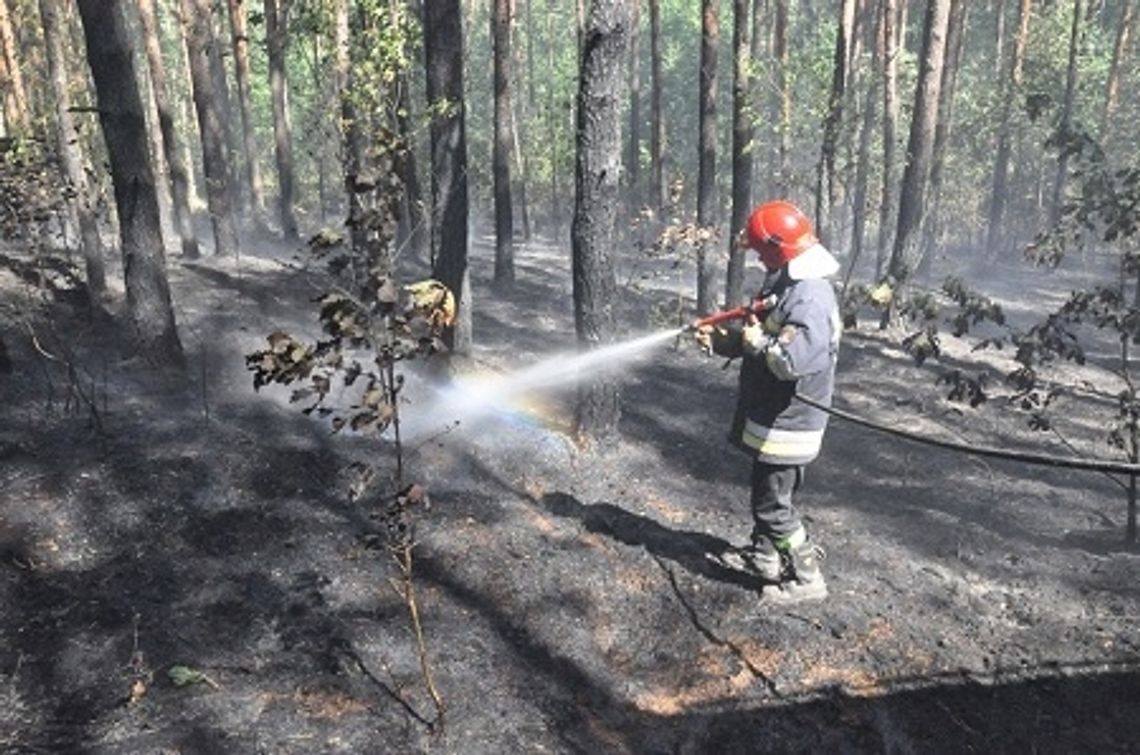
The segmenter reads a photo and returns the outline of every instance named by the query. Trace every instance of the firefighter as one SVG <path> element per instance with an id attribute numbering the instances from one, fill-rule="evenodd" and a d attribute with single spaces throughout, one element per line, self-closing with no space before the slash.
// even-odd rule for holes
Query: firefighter
<path id="1" fill-rule="evenodd" d="M 814 235 L 810 221 L 797 207 L 786 201 L 769 201 L 755 208 L 737 239 L 737 253 L 754 250 L 766 275 L 759 298 L 768 303 L 760 317 L 753 315 L 733 329 L 699 328 L 696 337 L 706 351 L 729 357 L 742 357 L 738 402 L 729 439 L 753 458 L 751 477 L 752 532 L 749 544 L 715 556 L 719 562 L 753 573 L 766 583 L 760 591 L 765 601 L 780 602 L 825 598 L 827 591 L 820 565 L 823 553 L 809 537 L 794 500 L 803 483 L 805 466 L 818 456 L 829 415 L 797 398 L 798 394 L 830 406 L 841 327 L 835 293 L 827 278 L 838 271 L 839 263 Z"/>

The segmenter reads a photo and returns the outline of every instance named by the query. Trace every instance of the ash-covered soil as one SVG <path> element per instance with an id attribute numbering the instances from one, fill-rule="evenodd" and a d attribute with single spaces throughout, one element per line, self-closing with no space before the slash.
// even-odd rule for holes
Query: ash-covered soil
<path id="1" fill-rule="evenodd" d="M 448 753 L 1019 752 L 1134 752 L 1140 742 L 1139 556 L 1123 546 L 1126 482 L 1103 475 L 965 456 L 834 421 L 802 496 L 812 533 L 827 551 L 828 600 L 782 608 L 764 606 L 746 576 L 718 568 L 706 555 L 743 540 L 748 531 L 748 461 L 725 442 L 737 371 L 688 347 L 663 346 L 623 371 L 621 442 L 611 449 L 579 450 L 564 433 L 573 388 L 534 396 L 517 412 L 465 419 L 459 428 L 408 442 L 403 477 L 428 489 L 431 507 L 415 509 L 414 583 L 430 672 L 446 709 L 441 720 L 429 694 L 394 559 L 383 545 L 385 498 L 349 499 L 348 472 L 363 463 L 392 468 L 389 443 L 339 435 L 288 404 L 288 389 L 254 391 L 241 359 L 275 328 L 313 334 L 316 281 L 263 252 L 235 260 L 172 261 L 171 272 L 188 365 L 184 375 L 159 375 L 123 350 L 121 333 L 86 321 L 62 296 L 47 317 L 16 305 L 32 293 L 0 268 L 1 326 L 14 366 L 0 386 L 0 751 L 123 753 Z M 970 444 L 1073 453 L 1053 435 L 1035 433 L 996 401 L 975 410 L 946 403 L 930 369 L 920 369 L 886 336 L 869 325 L 844 335 L 837 405 L 877 421 Z M 473 246 L 476 356 L 468 370 L 506 372 L 574 348 L 568 248 L 534 243 L 518 250 L 518 285 L 510 295 L 491 292 L 491 250 L 484 239 Z M 631 336 L 662 328 L 691 286 L 691 270 L 636 259 L 622 266 L 619 318 Z M 1074 398 L 1062 431 L 1078 452 L 1104 456 L 1103 398 Z M 1066 292 L 1083 272 L 1061 278 L 1020 271 L 1001 297 L 1012 312 Z M 403 414 L 409 422 L 433 400 L 411 368 Z M 948 339 L 945 364 L 968 367 L 987 357 Z M 71 387 L 65 362 L 75 365 L 83 397 Z M 1089 378 L 1107 385 L 1110 378 L 1088 365 Z"/>

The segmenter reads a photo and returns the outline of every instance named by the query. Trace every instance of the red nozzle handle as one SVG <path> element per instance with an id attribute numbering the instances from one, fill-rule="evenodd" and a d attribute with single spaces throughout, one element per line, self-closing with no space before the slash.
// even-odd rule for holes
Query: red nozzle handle
<path id="1" fill-rule="evenodd" d="M 717 312 L 695 321 L 690 327 L 694 330 L 703 327 L 712 326 L 734 320 L 746 318 L 750 313 L 762 318 L 765 311 L 771 308 L 772 304 L 771 297 L 756 298 L 751 304 Z"/>

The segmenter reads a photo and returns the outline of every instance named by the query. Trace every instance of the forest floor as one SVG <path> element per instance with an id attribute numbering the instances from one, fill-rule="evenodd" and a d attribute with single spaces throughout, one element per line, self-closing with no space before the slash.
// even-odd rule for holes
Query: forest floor
<path id="1" fill-rule="evenodd" d="M 130 354 L 113 328 L 89 325 L 63 286 L 47 307 L 16 306 L 36 295 L 15 272 L 26 257 L 8 247 L 0 264 L 0 329 L 13 364 L 0 386 L 0 751 L 123 753 L 485 753 L 1022 752 L 1134 752 L 1140 739 L 1140 554 L 1124 546 L 1125 492 L 1106 475 L 962 455 L 833 420 L 821 458 L 810 466 L 802 499 L 809 527 L 825 549 L 826 601 L 777 608 L 760 603 L 754 583 L 706 558 L 748 535 L 748 461 L 724 440 L 735 398 L 736 371 L 688 346 L 664 346 L 623 372 L 620 444 L 593 451 L 578 449 L 565 434 L 570 394 L 542 394 L 518 412 L 497 414 L 407 445 L 403 477 L 427 487 L 432 505 L 417 513 L 414 577 L 429 666 L 446 711 L 441 721 L 428 694 L 393 558 L 377 544 L 383 502 L 348 498 L 344 471 L 392 456 L 387 443 L 335 434 L 288 403 L 288 389 L 254 390 L 242 359 L 276 329 L 313 334 L 315 278 L 279 264 L 289 256 L 261 251 L 230 260 L 171 261 L 171 280 L 189 366 L 183 375 L 161 375 Z M 1107 457 L 1103 434 L 1111 397 L 1072 398 L 1063 430 L 1073 449 L 994 401 L 973 410 L 946 402 L 933 374 L 942 366 L 970 367 L 995 358 L 948 337 L 943 361 L 916 367 L 891 334 L 866 325 L 844 334 L 836 405 L 876 421 L 970 444 Z M 517 250 L 518 284 L 505 296 L 490 288 L 492 247 L 480 237 L 473 244 L 475 367 L 505 372 L 574 349 L 568 248 L 535 242 Z M 637 259 L 621 268 L 619 320 L 631 336 L 652 331 L 692 286 L 688 267 Z M 1055 274 L 1005 268 L 999 297 L 1013 317 L 1028 317 L 1097 275 L 1076 263 Z M 408 374 L 406 422 L 430 403 L 413 368 Z M 1095 355 L 1076 377 L 1110 384 Z M 65 362 L 74 365 L 83 397 L 70 387 Z"/>

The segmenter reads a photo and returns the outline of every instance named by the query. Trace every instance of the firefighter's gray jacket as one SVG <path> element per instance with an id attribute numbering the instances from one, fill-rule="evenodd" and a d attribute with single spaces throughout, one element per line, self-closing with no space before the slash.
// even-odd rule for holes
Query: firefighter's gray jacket
<path id="1" fill-rule="evenodd" d="M 730 434 L 730 441 L 763 462 L 794 465 L 807 464 L 819 454 L 828 417 L 823 411 L 795 398 L 797 393 L 827 406 L 831 404 L 841 325 L 834 288 L 824 279 L 793 280 L 783 271 L 774 281 L 767 281 L 762 295 L 775 302 L 765 315 L 762 327 L 772 343 L 761 353 L 750 353 L 745 349 L 740 328 L 713 333 L 712 346 L 716 353 L 729 357 L 742 357 L 739 385 L 739 398 Z"/>

